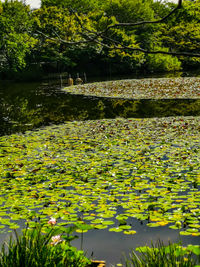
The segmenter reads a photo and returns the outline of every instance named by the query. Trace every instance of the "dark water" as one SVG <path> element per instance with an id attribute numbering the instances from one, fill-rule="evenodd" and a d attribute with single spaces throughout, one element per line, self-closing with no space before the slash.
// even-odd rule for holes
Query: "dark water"
<path id="1" fill-rule="evenodd" d="M 53 85 L 41 83 L 22 83 L 0 82 L 0 135 L 10 134 L 16 132 L 22 132 L 45 125 L 58 124 L 66 121 L 96 119 L 122 117 L 126 118 L 131 117 L 154 117 L 188 115 L 196 116 L 200 114 L 200 100 L 130 100 L 90 97 L 71 95 L 63 92 L 58 84 Z M 200 244 L 200 237 L 180 237 L 178 231 L 169 229 L 168 227 L 150 228 L 140 224 L 137 220 L 134 220 L 134 228 L 138 233 L 132 236 L 127 236 L 123 234 L 110 232 L 106 230 L 93 230 L 83 235 L 83 244 L 82 248 L 87 252 L 87 256 L 93 255 L 95 259 L 106 260 L 108 266 L 119 263 L 122 256 L 122 252 L 129 253 L 131 249 L 146 244 L 150 245 L 152 241 L 156 241 L 160 238 L 167 243 L 170 240 L 175 243 L 181 239 L 184 245 L 191 243 L 196 244 Z M 81 248 L 81 237 L 72 243 L 78 248 Z M 0 243 L 7 235 L 1 235 Z"/>
<path id="2" fill-rule="evenodd" d="M 154 244 L 160 240 L 166 245 L 173 242 L 181 242 L 182 245 L 194 244 L 199 245 L 200 243 L 200 237 L 184 236 L 180 236 L 178 231 L 170 229 L 169 226 L 155 228 L 151 228 L 141 224 L 136 220 L 134 220 L 134 229 L 138 232 L 134 235 L 126 235 L 122 233 L 114 233 L 107 230 L 93 230 L 83 235 L 83 242 L 82 246 L 83 250 L 87 253 L 87 256 L 93 255 L 94 258 L 100 260 L 105 260 L 108 267 L 114 266 L 124 260 L 123 254 L 128 256 L 131 251 L 137 247 L 146 245 L 150 246 Z M 71 243 L 81 250 L 81 235 L 80 238 Z"/>
<path id="3" fill-rule="evenodd" d="M 80 237 L 70 243 L 78 249 L 84 250 L 87 257 L 98 260 L 106 260 L 106 267 L 111 267 L 115 266 L 119 263 L 124 261 L 124 253 L 127 257 L 131 251 L 137 247 L 146 245 L 150 246 L 160 240 L 166 245 L 175 242 L 181 242 L 181 244 L 187 246 L 188 244 L 199 245 L 200 243 L 200 237 L 184 236 L 180 236 L 178 230 L 172 230 L 167 226 L 152 228 L 145 226 L 145 222 L 141 225 L 139 221 L 135 219 L 131 220 L 134 224 L 134 229 L 138 232 L 134 235 L 126 235 L 122 233 L 118 233 L 110 232 L 107 230 L 91 230 L 81 236 L 81 234 L 75 234 Z M 0 246 L 6 241 L 8 242 L 11 233 L 4 232 L 0 234 Z M 26 226 L 22 220 L 20 224 L 18 220 L 19 225 L 21 226 L 20 231 L 18 228 L 18 234 Z"/>
<path id="4" fill-rule="evenodd" d="M 66 93 L 61 90 L 59 85 L 53 85 L 34 83 L 21 83 L 1 82 L 0 87 L 0 136 L 17 132 L 22 132 L 45 125 L 61 123 L 65 121 L 111 118 L 121 117 L 128 118 L 135 117 L 139 118 L 152 117 L 175 116 L 183 115 L 186 116 L 195 116 L 200 115 L 200 100 L 179 99 L 169 100 L 171 99 L 159 100 L 135 100 L 115 99 L 83 96 L 79 95 L 71 95 Z"/>

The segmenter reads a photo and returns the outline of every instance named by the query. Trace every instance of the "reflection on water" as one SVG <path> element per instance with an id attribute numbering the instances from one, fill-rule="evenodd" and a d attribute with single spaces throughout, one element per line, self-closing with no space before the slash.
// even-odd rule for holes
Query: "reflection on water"
<path id="1" fill-rule="evenodd" d="M 64 92 L 58 87 L 35 83 L 7 83 L 5 82 L 0 85 L 0 135 L 10 134 L 16 132 L 21 132 L 52 123 L 61 123 L 65 121 L 111 118 L 122 117 L 127 118 L 136 117 L 141 118 L 150 117 L 154 117 L 186 115 L 193 116 L 200 115 L 200 100 L 198 99 L 189 100 L 185 99 L 178 99 L 172 100 L 168 99 L 162 100 L 132 100 L 103 98 L 82 96 L 83 95 L 71 95 Z"/>

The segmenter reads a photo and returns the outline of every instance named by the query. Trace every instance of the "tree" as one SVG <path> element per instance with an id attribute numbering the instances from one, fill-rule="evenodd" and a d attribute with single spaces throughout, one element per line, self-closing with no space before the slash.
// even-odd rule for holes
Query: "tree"
<path id="1" fill-rule="evenodd" d="M 98 0 L 42 0 L 41 2 L 41 6 L 42 8 L 45 7 L 55 6 L 59 8 L 65 8 L 69 10 L 71 9 L 80 14 L 86 14 L 89 12 L 97 10 L 101 8 L 102 4 L 105 0 L 100 1 Z"/>
<path id="2" fill-rule="evenodd" d="M 90 0 L 82 0 L 78 1 L 74 0 L 43 0 L 41 8 L 32 12 L 24 5 L 20 2 L 16 1 L 9 2 L 7 0 L 0 8 L 1 15 L 0 20 L 1 52 L 2 52 L 1 61 L 4 69 L 18 70 L 24 67 L 28 61 L 55 63 L 60 66 L 71 67 L 82 64 L 87 65 L 92 61 L 115 62 L 122 63 L 132 69 L 138 70 L 143 69 L 152 70 L 176 70 L 181 68 L 181 64 L 192 64 L 199 61 L 200 57 L 199 50 L 200 31 L 199 26 L 200 9 L 199 0 L 193 2 L 188 0 L 178 0 L 178 4 L 162 2 L 155 2 L 152 0 Z M 29 59 L 26 55 L 30 55 Z"/>
<path id="3" fill-rule="evenodd" d="M 67 67 L 71 67 L 76 65 L 76 55 L 78 56 L 80 61 L 80 54 L 84 52 L 85 47 L 85 43 L 87 43 L 87 48 L 88 52 L 91 48 L 94 52 L 97 48 L 98 50 L 97 45 L 92 45 L 91 47 L 82 35 L 82 30 L 80 25 L 76 18 L 76 14 L 71 14 L 70 9 L 64 8 L 57 6 L 54 5 L 50 6 L 43 6 L 43 8 L 33 11 L 34 23 L 34 35 L 37 36 L 38 41 L 37 50 L 34 54 L 38 61 L 49 62 L 57 64 L 57 70 L 63 66 Z M 79 19 L 83 21 L 85 26 L 89 29 L 94 30 L 89 17 L 83 15 L 79 15 Z"/>
<path id="4" fill-rule="evenodd" d="M 183 2 L 183 6 L 178 12 L 177 17 L 172 16 L 168 22 L 160 27 L 160 32 L 159 34 L 162 41 L 165 46 L 172 50 L 182 53 L 185 51 L 187 51 L 192 54 L 198 54 L 200 50 L 200 1 L 198 0 L 194 2 L 188 1 Z M 183 64 L 191 65 L 197 65 L 200 61 L 200 57 L 182 57 Z"/>
<path id="5" fill-rule="evenodd" d="M 144 67 L 153 70 L 159 67 L 162 70 L 171 70 L 180 69 L 183 58 L 196 58 L 200 58 L 199 50 L 198 27 L 193 19 L 195 11 L 198 15 L 198 9 L 199 0 L 192 2 L 186 0 L 184 5 L 182 0 L 178 0 L 178 4 L 157 2 L 157 4 L 151 0 L 144 1 L 140 0 L 133 1 L 127 0 L 105 0 L 103 1 L 93 0 L 89 6 L 86 0 L 77 1 L 65 0 L 59 0 L 59 6 L 71 6 L 70 10 L 81 27 L 80 36 L 82 37 L 77 43 L 73 38 L 70 42 L 62 38 L 55 38 L 53 40 L 74 46 L 82 44 L 97 44 L 102 55 L 114 57 L 119 57 L 123 60 L 131 60 L 135 65 Z M 81 7 L 89 7 L 83 8 L 84 16 L 87 16 L 92 22 L 92 26 L 87 27 L 81 14 Z M 190 39 L 196 39 L 193 43 L 193 48 L 188 46 L 187 36 L 192 25 L 192 30 Z M 178 34 L 176 34 L 177 26 L 180 32 L 184 26 L 185 31 L 180 42 L 178 40 Z M 44 5 L 46 3 L 54 5 L 56 0 L 43 0 Z M 185 16 L 192 21 L 185 27 L 184 19 Z M 98 6 L 98 12 L 93 9 Z M 194 50 L 194 42 L 196 43 Z"/>
<path id="6" fill-rule="evenodd" d="M 37 41 L 28 33 L 31 31 L 32 23 L 29 7 L 24 5 L 20 2 L 16 1 L 12 1 L 10 2 L 6 0 L 4 3 L 1 3 L 0 14 L 1 12 L 0 21 L 0 43 L 1 65 L 1 70 L 12 71 L 18 71 L 26 66 L 26 57 L 29 52 L 30 54 L 30 49 L 33 48 Z"/>
<path id="7" fill-rule="evenodd" d="M 136 28 L 136 29 L 141 26 L 146 27 L 146 25 L 153 25 L 160 24 L 166 22 L 167 19 L 171 18 L 175 13 L 179 14 L 178 10 L 182 8 L 182 0 L 179 0 L 177 6 L 173 5 L 171 5 L 172 9 L 171 10 L 170 9 L 168 14 L 163 17 L 156 20 L 146 20 L 135 22 L 117 22 L 109 24 L 109 22 L 106 26 L 102 31 L 94 32 L 89 31 L 83 26 L 82 25 L 82 29 L 88 31 L 88 33 L 93 34 L 94 36 L 88 35 L 89 39 L 93 38 L 97 43 L 98 41 L 99 40 L 94 38 L 95 34 L 97 38 L 102 37 L 106 37 L 110 32 L 112 29 L 125 28 Z M 122 43 L 119 44 L 118 40 L 113 39 L 109 38 L 112 42 L 115 48 L 115 49 L 122 50 L 137 51 L 148 54 L 165 54 L 179 56 L 181 56 L 200 57 L 200 53 L 180 52 L 173 51 L 159 50 L 148 50 L 141 47 L 140 48 L 136 47 L 127 46 Z M 192 4 L 196 12 L 198 12 L 198 8 L 199 0 L 198 0 L 193 3 Z M 107 44 L 102 43 L 102 45 L 108 47 Z M 193 17 L 192 13 L 191 15 L 189 16 Z M 190 6 L 190 3 L 187 5 Z"/>

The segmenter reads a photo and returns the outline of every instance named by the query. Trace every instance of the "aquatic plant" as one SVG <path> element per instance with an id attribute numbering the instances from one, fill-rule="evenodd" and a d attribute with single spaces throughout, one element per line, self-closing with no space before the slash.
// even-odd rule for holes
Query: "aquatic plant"
<path id="1" fill-rule="evenodd" d="M 96 120 L 97 121 L 68 122 L 62 125 L 46 127 L 35 131 L 0 137 L 0 170 L 1 174 L 0 201 L 0 226 L 3 230 L 6 225 L 11 229 L 19 228 L 17 220 L 26 219 L 32 227 L 39 218 L 48 221 L 50 217 L 55 218 L 60 227 L 75 224 L 78 232 L 85 232 L 89 229 L 103 229 L 107 228 L 111 231 L 132 235 L 136 233 L 134 226 L 134 218 L 143 221 L 148 227 L 155 227 L 168 226 L 179 231 L 181 235 L 200 236 L 200 226 L 199 222 L 200 210 L 199 202 L 200 198 L 200 141 L 199 117 L 173 117 L 171 118 L 136 119 Z"/>
<path id="2" fill-rule="evenodd" d="M 72 86 L 64 88 L 65 91 L 74 94 L 79 94 L 108 97 L 116 98 L 141 99 L 176 99 L 181 98 L 192 99 L 196 99 L 200 98 L 200 89 L 199 85 L 200 81 L 200 78 L 190 77 L 180 78 L 160 78 L 138 79 L 124 80 L 114 81 L 98 82 L 81 85 Z"/>
<path id="3" fill-rule="evenodd" d="M 66 266 L 70 267 L 79 267 L 88 266 L 91 261 L 86 258 L 83 251 L 79 251 L 74 247 L 70 246 L 70 242 L 74 237 L 72 233 L 74 229 L 69 227 L 61 230 L 61 228 L 55 227 L 50 227 L 52 228 L 45 227 L 41 224 L 36 224 L 35 228 L 28 228 L 28 227 L 24 230 L 22 235 L 19 235 L 15 230 L 15 239 L 11 236 L 8 244 L 4 243 L 0 252 L 0 266 L 3 267 L 46 267 L 55 266 L 62 267 Z"/>
<path id="4" fill-rule="evenodd" d="M 175 266 L 182 267 L 190 267 L 199 266 L 198 263 L 200 264 L 200 246 L 196 245 L 189 245 L 184 247 L 179 244 L 175 243 L 167 245 L 164 245 L 160 240 L 157 244 L 151 246 L 151 247 L 147 246 L 141 247 L 136 248 L 137 254 L 134 250 L 128 255 L 130 257 L 124 256 L 124 266 L 129 267 L 166 267 L 171 267 Z"/>

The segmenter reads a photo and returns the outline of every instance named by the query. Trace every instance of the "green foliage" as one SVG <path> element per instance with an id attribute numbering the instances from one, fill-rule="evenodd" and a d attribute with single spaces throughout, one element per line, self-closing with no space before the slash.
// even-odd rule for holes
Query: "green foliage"
<path id="1" fill-rule="evenodd" d="M 178 11 L 177 14 L 168 19 L 167 23 L 160 27 L 160 31 L 158 33 L 158 39 L 161 40 L 162 44 L 170 49 L 170 51 L 185 52 L 185 51 L 193 53 L 198 53 L 200 48 L 200 8 L 200 4 L 199 0 L 194 2 L 190 1 L 183 1 L 183 8 Z M 199 66 L 200 58 L 195 58 L 189 57 L 191 58 L 180 58 L 180 59 L 184 66 Z"/>
<path id="2" fill-rule="evenodd" d="M 82 15 L 78 16 L 77 14 L 70 14 L 69 9 L 55 6 L 45 7 L 34 11 L 33 14 L 35 23 L 34 24 L 34 30 L 38 36 L 39 41 L 38 44 L 37 49 L 35 52 L 35 57 L 39 60 L 56 63 L 58 65 L 66 67 L 71 67 L 77 64 L 77 63 L 85 52 L 85 45 L 81 43 L 77 46 L 78 45 L 73 45 L 73 42 L 85 41 L 82 35 L 82 31 L 81 26 L 79 22 L 80 21 L 89 29 L 93 29 L 89 18 Z M 90 55 L 90 45 L 87 45 L 87 51 Z M 95 45 L 92 48 L 93 53 L 95 50 Z M 70 41 L 72 43 L 70 46 Z"/>
<path id="3" fill-rule="evenodd" d="M 161 18 L 170 12 L 175 6 L 173 3 L 136 0 L 106 0 L 102 1 L 98 0 L 83 0 L 79 1 L 65 0 L 43 0 L 41 9 L 30 11 L 29 7 L 17 1 L 1 3 L 0 12 L 1 12 L 0 23 L 0 58 L 1 64 L 0 71 L 18 71 L 33 63 L 38 63 L 42 62 L 52 66 L 55 70 L 59 71 L 73 69 L 78 69 L 97 72 L 97 68 L 105 71 L 107 65 L 116 65 L 115 72 L 141 71 L 141 70 L 161 72 L 181 69 L 182 66 L 196 66 L 200 63 L 198 58 L 174 57 L 167 55 L 146 55 L 138 50 L 143 49 L 149 51 L 159 50 L 176 52 L 191 52 L 198 53 L 199 49 L 200 35 L 199 19 L 200 15 L 199 0 L 194 2 L 186 0 L 183 4 L 183 8 L 179 10 L 170 17 L 163 24 L 147 24 L 134 27 L 112 27 L 106 30 L 106 28 L 117 23 L 148 21 L 152 21 Z M 91 62 L 96 62 L 95 67 L 91 66 Z M 104 32 L 104 35 L 97 34 L 97 32 Z M 137 49 L 134 51 L 127 48 Z"/>
<path id="4" fill-rule="evenodd" d="M 123 49 L 121 44 L 133 48 L 142 48 L 148 50 L 156 50 L 171 51 L 171 49 L 175 51 L 185 51 L 198 52 L 199 45 L 198 36 L 198 28 L 197 21 L 199 9 L 195 4 L 185 0 L 184 8 L 176 15 L 172 16 L 165 24 L 157 25 L 148 25 L 135 27 L 117 28 L 111 28 L 105 36 L 96 40 L 102 42 L 106 45 L 112 48 L 109 50 L 99 44 L 96 48 L 91 50 L 91 46 L 86 46 L 81 52 L 76 49 L 69 49 L 70 52 L 68 58 L 73 58 L 75 65 L 79 58 L 81 62 L 86 59 L 85 54 L 94 60 L 99 60 L 98 52 L 101 58 L 106 57 L 108 62 L 112 62 L 112 58 L 116 61 L 123 63 L 130 65 L 129 69 L 145 69 L 157 72 L 177 70 L 181 69 L 181 60 L 186 64 L 200 61 L 197 59 L 181 59 L 167 55 L 149 55 L 145 56 L 140 52 L 133 52 Z M 90 20 L 89 24 L 83 23 L 85 29 L 79 29 L 89 34 L 89 31 L 95 32 L 95 30 L 102 31 L 107 27 L 119 22 L 136 22 L 144 20 L 154 20 L 162 17 L 170 12 L 176 5 L 169 3 L 165 3 L 139 0 L 135 1 L 116 0 L 112 1 L 100 1 L 96 0 L 89 3 L 85 0 L 79 1 L 74 1 L 64 0 L 59 2 L 55 1 L 43 1 L 43 6 L 53 6 L 64 7 L 79 13 L 84 13 Z M 185 15 L 190 24 L 183 24 Z M 69 66 L 73 62 L 68 60 Z M 114 45 L 112 39 L 117 41 Z M 53 51 L 58 50 L 58 47 Z"/>
<path id="5" fill-rule="evenodd" d="M 1 0 L 0 2 L 0 14 L 1 14 L 3 10 L 3 6 Z"/>
<path id="6" fill-rule="evenodd" d="M 47 6 L 45 7 L 54 6 L 70 9 L 78 13 L 87 13 L 91 11 L 95 11 L 99 9 L 101 5 L 102 1 L 103 2 L 105 1 L 95 0 L 43 0 L 41 1 L 42 7 Z"/>
<path id="7" fill-rule="evenodd" d="M 26 66 L 26 57 L 27 55 L 37 42 L 36 38 L 31 37 L 30 33 L 32 25 L 32 22 L 30 14 L 30 9 L 26 6 L 21 3 L 23 2 L 14 1 L 10 2 L 6 0 L 2 5 L 2 10 L 0 18 L 0 43 L 1 51 L 0 49 L 1 59 L 1 71 L 18 71 Z"/>
<path id="8" fill-rule="evenodd" d="M 166 246 L 161 242 L 157 242 L 156 246 L 148 247 L 149 246 L 135 248 L 141 254 L 137 254 L 133 251 L 129 256 L 129 260 L 125 255 L 125 266 L 128 267 L 160 267 L 158 266 L 167 267 L 177 266 L 182 267 L 192 267 L 197 266 L 198 262 L 200 265 L 200 246 L 196 245 L 189 245 L 186 247 L 184 247 L 179 244 L 173 243 L 175 244 L 170 244 Z"/>
<path id="9" fill-rule="evenodd" d="M 183 8 L 179 9 L 178 13 L 175 15 L 173 16 L 176 17 L 176 23 L 180 24 L 183 22 L 194 23 L 198 24 L 200 21 L 200 1 L 198 0 L 192 1 L 188 0 L 184 0 L 186 1 L 183 1 Z M 198 27 L 199 27 L 199 25 L 195 25 Z"/>
<path id="10" fill-rule="evenodd" d="M 177 59 L 179 58 L 170 55 L 156 54 L 150 54 L 146 56 L 146 60 L 147 68 L 152 71 L 155 72 L 173 71 L 180 70 L 181 68 L 181 62 Z M 155 50 L 158 49 L 164 51 L 168 51 L 168 49 L 165 49 L 157 47 L 157 49 L 155 46 Z"/>
<path id="11" fill-rule="evenodd" d="M 150 0 L 146 1 L 138 0 L 134 1 L 128 0 L 115 0 L 111 1 L 105 1 L 105 3 L 103 7 L 106 13 L 106 16 L 110 17 L 111 16 L 115 16 L 118 21 L 121 22 L 135 22 L 140 21 L 153 19 L 153 11 L 151 8 L 152 1 Z"/>
<path id="12" fill-rule="evenodd" d="M 49 227 L 45 229 L 42 225 L 37 223 L 34 228 L 27 228 L 24 230 L 22 235 L 18 235 L 15 230 L 15 240 L 11 236 L 9 242 L 7 245 L 4 243 L 0 252 L 0 267 L 28 267 L 44 267 L 57 266 L 62 267 L 66 266 L 73 267 L 82 267 L 87 266 L 90 262 L 84 255 L 83 251 L 77 251 L 75 247 L 70 246 L 70 235 L 74 228 L 67 227 L 69 228 L 59 230 L 62 229 L 55 226 Z M 67 232 L 67 236 L 63 235 L 64 232 Z"/>

